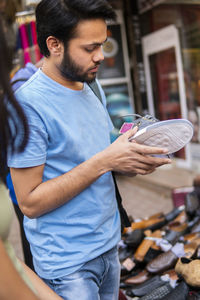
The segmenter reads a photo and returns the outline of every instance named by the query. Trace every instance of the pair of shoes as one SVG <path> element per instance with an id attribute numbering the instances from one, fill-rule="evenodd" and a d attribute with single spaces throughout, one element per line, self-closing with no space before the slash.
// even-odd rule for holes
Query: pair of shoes
<path id="1" fill-rule="evenodd" d="M 172 153 L 176 152 L 185 146 L 191 139 L 193 135 L 193 127 L 192 123 L 187 120 L 183 119 L 175 119 L 163 121 L 159 121 L 159 120 L 149 115 L 145 115 L 144 117 L 140 117 L 134 121 L 134 125 L 138 127 L 138 130 L 134 136 L 129 139 L 134 140 L 139 143 L 154 147 L 159 147 L 168 149 L 168 154 L 172 154 Z M 122 130 L 119 131 L 122 132 Z"/>

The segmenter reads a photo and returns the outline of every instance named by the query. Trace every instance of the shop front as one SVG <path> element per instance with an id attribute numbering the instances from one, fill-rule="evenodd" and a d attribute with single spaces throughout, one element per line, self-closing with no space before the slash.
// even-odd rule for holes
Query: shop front
<path id="1" fill-rule="evenodd" d="M 191 169 L 199 172 L 200 168 L 200 136 L 199 132 L 200 104 L 200 85 L 199 81 L 200 69 L 200 1 L 147 1 L 139 0 L 138 3 L 140 23 L 142 52 L 144 67 L 146 86 L 146 95 L 147 99 L 146 106 L 143 106 L 143 110 L 147 110 L 161 120 L 177 118 L 185 118 L 190 120 L 194 126 L 194 135 L 190 144 L 180 151 L 175 154 L 177 166 Z"/>

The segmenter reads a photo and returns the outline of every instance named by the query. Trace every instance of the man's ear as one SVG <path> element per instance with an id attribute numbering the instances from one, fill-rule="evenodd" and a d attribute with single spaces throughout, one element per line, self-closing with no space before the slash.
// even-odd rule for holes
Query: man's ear
<path id="1" fill-rule="evenodd" d="M 53 36 L 49 36 L 46 41 L 47 47 L 50 53 L 50 55 L 59 56 L 61 53 L 62 55 L 63 47 L 64 49 L 62 42 Z"/>

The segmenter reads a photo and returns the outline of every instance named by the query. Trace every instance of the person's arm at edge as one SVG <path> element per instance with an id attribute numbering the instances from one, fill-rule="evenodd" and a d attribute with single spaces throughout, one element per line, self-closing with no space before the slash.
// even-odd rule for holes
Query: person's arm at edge
<path id="1" fill-rule="evenodd" d="M 26 300 L 40 300 L 30 289 L 19 275 L 17 271 L 13 265 L 9 257 L 6 252 L 3 244 L 1 240 L 0 241 L 0 263 L 1 267 L 0 278 L 0 299 L 3 300 L 11 300 L 15 299 Z"/>
<path id="2" fill-rule="evenodd" d="M 34 272 L 25 264 L 21 261 L 20 262 L 22 265 L 24 270 L 28 277 L 31 281 L 33 285 L 36 290 L 36 291 L 39 296 L 40 300 L 59 300 L 63 299 L 59 296 L 47 285 L 37 276 L 35 272 Z"/>
<path id="3" fill-rule="evenodd" d="M 135 133 L 134 129 L 124 134 L 103 151 L 98 153 L 86 161 L 64 174 L 60 176 L 42 183 L 44 165 L 30 168 L 25 168 L 21 169 L 11 168 L 11 174 L 15 190 L 19 205 L 23 213 L 30 218 L 36 218 L 61 206 L 83 191 L 102 175 L 110 171 L 117 171 L 128 175 L 135 174 L 140 174 L 145 175 L 153 172 L 155 168 L 161 165 L 166 164 L 171 162 L 171 159 L 152 157 L 151 154 L 163 154 L 167 151 L 160 148 L 150 147 L 138 144 L 133 142 L 129 142 L 129 137 Z"/>

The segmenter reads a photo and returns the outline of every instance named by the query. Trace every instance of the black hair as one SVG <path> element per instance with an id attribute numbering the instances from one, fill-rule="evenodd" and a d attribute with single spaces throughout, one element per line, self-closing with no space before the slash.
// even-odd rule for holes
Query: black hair
<path id="1" fill-rule="evenodd" d="M 8 53 L 9 53 L 4 33 L 2 24 L 0 19 L 0 84 L 0 179 L 5 182 L 6 175 L 7 169 L 7 159 L 8 147 L 12 152 L 17 151 L 23 151 L 27 143 L 28 139 L 28 126 L 26 118 L 22 109 L 15 98 L 11 86 L 10 81 L 9 72 L 11 68 L 11 58 Z"/>
<path id="2" fill-rule="evenodd" d="M 37 31 L 38 43 L 42 54 L 47 58 L 50 54 L 46 44 L 46 41 L 49 36 L 53 36 L 59 39 L 66 46 L 69 40 L 75 36 L 75 30 L 79 22 L 85 20 L 99 19 L 103 19 L 106 21 L 111 20 L 115 20 L 116 16 L 115 12 L 110 5 L 106 0 L 42 0 L 36 8 L 36 17 Z"/>

